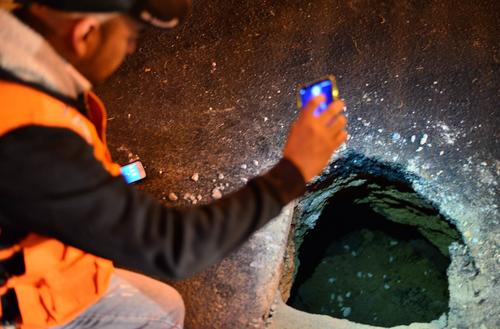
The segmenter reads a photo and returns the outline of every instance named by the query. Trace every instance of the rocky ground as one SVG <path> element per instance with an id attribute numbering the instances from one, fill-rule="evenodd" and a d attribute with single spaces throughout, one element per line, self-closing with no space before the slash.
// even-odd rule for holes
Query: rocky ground
<path id="1" fill-rule="evenodd" d="M 241 187 L 246 180 L 267 170 L 279 160 L 289 126 L 298 114 L 295 99 L 298 85 L 329 74 L 336 74 L 342 98 L 346 99 L 350 138 L 345 147 L 367 157 L 398 165 L 419 178 L 411 181 L 412 188 L 432 203 L 459 231 L 464 243 L 451 249 L 451 265 L 449 269 L 450 297 L 449 328 L 499 328 L 500 290 L 500 221 L 498 211 L 498 178 L 500 171 L 498 97 L 498 17 L 500 2 L 492 0 L 464 1 L 394 1 L 382 0 L 330 1 L 260 1 L 215 0 L 195 2 L 193 14 L 185 25 L 175 31 L 163 33 L 147 29 L 137 52 L 111 81 L 97 90 L 109 107 L 110 144 L 115 159 L 124 164 L 139 157 L 145 165 L 148 178 L 137 186 L 171 207 L 197 206 Z M 251 266 L 268 244 L 285 248 L 286 237 L 263 233 L 259 240 L 221 265 L 183 283 L 188 309 L 188 328 L 212 329 L 202 325 L 209 323 L 224 324 L 223 318 L 239 319 L 248 316 L 241 308 L 220 309 L 221 305 L 235 307 L 234 301 L 250 299 L 256 309 L 269 309 L 268 298 L 256 298 L 252 291 L 258 284 L 247 285 L 240 283 L 256 272 Z M 267 266 L 277 274 L 276 258 L 271 257 Z M 230 329 L 241 328 L 227 320 L 225 326 Z"/>

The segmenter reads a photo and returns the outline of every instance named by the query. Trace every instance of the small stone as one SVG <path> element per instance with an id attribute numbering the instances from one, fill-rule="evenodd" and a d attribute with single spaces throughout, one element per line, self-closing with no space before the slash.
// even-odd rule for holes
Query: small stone
<path id="1" fill-rule="evenodd" d="M 253 160 L 254 167 L 255 166 L 259 166 L 259 162 L 257 160 Z"/>
<path id="2" fill-rule="evenodd" d="M 428 135 L 426 134 L 424 134 L 421 139 L 420 141 L 420 145 L 422 145 L 426 144 L 426 143 L 428 139 Z"/>
<path id="3" fill-rule="evenodd" d="M 248 181 L 248 179 L 246 178 L 241 178 L 241 181 L 245 183 L 249 182 Z"/>
<path id="4" fill-rule="evenodd" d="M 222 198 L 222 194 L 220 190 L 218 188 L 214 188 L 212 191 L 212 198 L 215 199 L 220 199 Z"/>
<path id="5" fill-rule="evenodd" d="M 199 195 L 196 197 L 198 201 L 201 201 L 203 197 L 201 196 L 203 195 Z"/>
<path id="6" fill-rule="evenodd" d="M 343 317 L 347 317 L 351 314 L 351 310 L 352 311 L 350 307 L 343 307 L 342 309 L 342 313 Z"/>
<path id="7" fill-rule="evenodd" d="M 199 179 L 199 173 L 195 173 L 191 176 L 191 180 L 195 181 L 196 183 Z"/>
<path id="8" fill-rule="evenodd" d="M 159 170 L 159 174 L 162 175 L 163 173 L 163 171 L 161 170 Z"/>
<path id="9" fill-rule="evenodd" d="M 151 68 L 146 68 L 145 67 L 144 72 L 150 72 L 151 70 Z"/>
<path id="10" fill-rule="evenodd" d="M 171 192 L 172 193 L 169 193 L 168 197 L 170 201 L 174 201 L 172 202 L 178 201 L 178 197 L 175 193 Z"/>
<path id="11" fill-rule="evenodd" d="M 218 178 L 219 180 L 223 180 L 224 178 L 224 176 L 221 172 L 219 175 L 218 173 Z"/>
<path id="12" fill-rule="evenodd" d="M 389 284 L 385 283 L 387 284 L 384 284 L 384 289 L 386 290 L 390 289 L 390 288 Z"/>
<path id="13" fill-rule="evenodd" d="M 247 169 L 247 165 L 246 164 L 243 164 L 240 166 L 242 170 L 243 168 L 244 170 Z"/>

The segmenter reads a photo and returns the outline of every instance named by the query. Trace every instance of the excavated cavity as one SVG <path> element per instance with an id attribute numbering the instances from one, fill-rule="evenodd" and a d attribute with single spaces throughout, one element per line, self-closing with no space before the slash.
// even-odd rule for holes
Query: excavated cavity
<path id="1" fill-rule="evenodd" d="M 296 253 L 296 272 L 288 304 L 306 312 L 324 314 L 361 323 L 382 326 L 406 325 L 415 322 L 430 322 L 448 311 L 449 297 L 447 271 L 450 261 L 448 248 L 451 243 L 460 240 L 459 233 L 433 206 L 414 191 L 402 173 L 388 168 L 373 167 L 374 163 L 369 161 L 365 172 L 360 162 L 353 171 L 346 167 L 338 169 L 332 177 L 324 179 L 313 188 L 313 192 L 300 202 L 294 241 Z"/>

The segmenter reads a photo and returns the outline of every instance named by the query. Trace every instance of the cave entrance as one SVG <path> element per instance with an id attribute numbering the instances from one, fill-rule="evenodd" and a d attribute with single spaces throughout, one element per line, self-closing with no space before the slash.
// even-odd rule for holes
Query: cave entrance
<path id="1" fill-rule="evenodd" d="M 449 297 L 447 271 L 450 262 L 448 246 L 455 241 L 459 241 L 459 233 L 432 205 L 421 197 L 407 184 L 384 177 L 358 173 L 331 181 L 309 197 L 324 198 L 321 202 L 308 200 L 307 205 L 321 208 L 313 221 L 314 210 L 302 209 L 303 219 L 299 218 L 295 239 L 297 268 L 288 304 L 296 308 L 310 313 L 323 314 L 360 323 L 387 327 L 435 320 L 448 311 Z"/>

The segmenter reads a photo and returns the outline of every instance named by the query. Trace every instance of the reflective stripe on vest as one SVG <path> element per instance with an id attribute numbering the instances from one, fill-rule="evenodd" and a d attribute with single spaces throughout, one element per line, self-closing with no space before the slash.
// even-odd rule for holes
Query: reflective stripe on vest
<path id="1" fill-rule="evenodd" d="M 72 320 L 104 294 L 108 286 L 113 267 L 111 262 L 64 244 L 57 240 L 35 234 L 30 234 L 12 246 L 0 250 L 0 260 L 8 259 L 18 252 L 23 252 L 25 274 L 10 277 L 0 288 L 0 296 L 5 294 L 9 289 L 14 289 L 18 302 L 21 319 L 20 327 L 26 329 L 42 328 L 62 324 Z M 0 137 L 18 128 L 33 125 L 71 129 L 93 147 L 95 158 L 101 162 L 104 168 L 114 176 L 120 175 L 120 167 L 112 161 L 105 143 L 106 115 L 103 105 L 95 94 L 89 93 L 85 97 L 90 120 L 74 108 L 40 91 L 15 83 L 0 81 Z"/>

